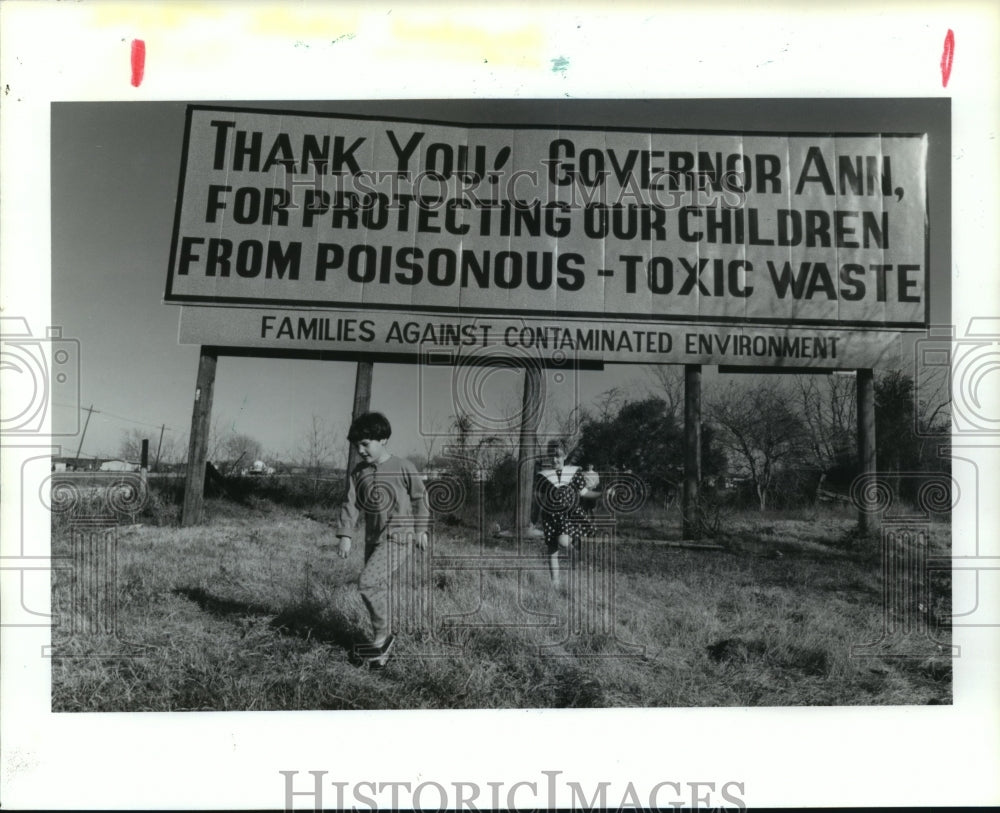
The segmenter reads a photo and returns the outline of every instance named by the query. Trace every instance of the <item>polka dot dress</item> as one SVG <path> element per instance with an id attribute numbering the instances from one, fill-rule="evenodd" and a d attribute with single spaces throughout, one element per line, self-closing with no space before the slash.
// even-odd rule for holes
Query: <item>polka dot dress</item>
<path id="1" fill-rule="evenodd" d="M 575 544 L 579 542 L 581 536 L 593 534 L 594 527 L 580 506 L 580 491 L 585 488 L 584 473 L 577 468 L 567 466 L 560 470 L 546 469 L 539 473 L 537 493 L 540 507 L 540 517 L 545 543 L 549 553 L 559 550 L 558 537 L 563 534 L 569 535 Z"/>

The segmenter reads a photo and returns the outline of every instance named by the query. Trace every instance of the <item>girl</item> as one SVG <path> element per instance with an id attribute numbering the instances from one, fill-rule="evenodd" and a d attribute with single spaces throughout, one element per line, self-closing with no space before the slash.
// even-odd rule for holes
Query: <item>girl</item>
<path id="1" fill-rule="evenodd" d="M 599 496 L 599 492 L 593 492 L 586 487 L 584 474 L 579 467 L 565 464 L 566 452 L 564 442 L 554 439 L 548 445 L 547 450 L 551 467 L 542 469 L 537 476 L 536 495 L 544 539 L 549 557 L 549 569 L 553 586 L 560 587 L 559 558 L 561 549 L 569 549 L 573 541 L 578 544 L 581 536 L 593 534 L 593 527 L 580 505 L 580 499 Z"/>

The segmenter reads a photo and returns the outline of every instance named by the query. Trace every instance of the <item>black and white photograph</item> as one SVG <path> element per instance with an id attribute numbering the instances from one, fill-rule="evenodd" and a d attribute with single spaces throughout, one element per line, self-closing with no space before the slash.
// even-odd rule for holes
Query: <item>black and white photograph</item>
<path id="1" fill-rule="evenodd" d="M 814 64 L 796 37 L 816 36 L 820 19 L 802 18 L 747 63 L 770 83 L 731 81 L 739 56 L 718 56 L 716 84 L 600 79 L 589 46 L 620 33 L 678 21 L 678 7 L 479 21 L 428 6 L 413 11 L 305 4 L 288 13 L 220 4 L 185 45 L 182 4 L 142 4 L 134 19 L 110 2 L 64 12 L 43 2 L 38 21 L 74 19 L 116 48 L 115 60 L 62 93 L 58 78 L 85 65 L 47 55 L 37 99 L 18 83 L 27 53 L 4 56 L 4 104 L 14 108 L 4 153 L 4 717 L 17 704 L 8 670 L 39 676 L 16 717 L 44 721 L 4 756 L 4 791 L 20 810 L 93 730 L 123 767 L 121 786 L 108 790 L 88 753 L 91 804 L 366 809 L 639 808 L 998 800 L 1000 787 L 982 771 L 997 756 L 988 675 L 996 675 L 995 435 L 996 431 L 996 89 L 977 111 L 970 98 L 986 79 L 959 73 L 963 33 L 978 16 L 995 32 L 997 16 L 971 3 L 955 26 L 926 33 L 928 79 L 874 82 L 858 67 L 780 80 L 767 58 Z M 919 788 L 923 743 L 959 736 L 977 741 L 950 790 Z M 200 82 L 188 58 L 220 36 L 227 12 L 239 23 L 225 45 L 246 75 Z M 161 747 L 191 780 L 153 795 L 143 765 Z M 867 791 L 825 787 L 810 750 L 834 754 Z M 539 91 L 496 76 L 543 73 Z M 252 62 L 258 39 L 263 60 L 291 53 L 269 73 Z M 68 805 L 72 792 L 45 786 L 48 806 Z M 43 223 L 26 233 L 17 195 Z M 15 2 L 5 18 L 23 25 L 29 9 Z M 20 167 L 34 126 L 46 131 Z M 393 87 L 409 63 L 427 70 Z M 912 762 L 889 767 L 887 749 Z"/>
<path id="2" fill-rule="evenodd" d="M 85 545 L 113 591 L 92 606 L 70 607 L 54 638 L 53 709 L 64 711 L 135 711 L 928 704 L 952 702 L 948 570 L 912 570 L 951 555 L 947 377 L 940 365 L 913 366 L 914 350 L 950 311 L 947 100 L 810 100 L 404 101 L 240 106 L 71 103 L 53 106 L 53 317 L 84 351 L 79 403 L 54 403 L 53 418 L 81 426 L 52 477 L 53 547 Z M 134 657 L 101 670 L 68 656 L 101 652 L 102 644 Z M 92 601 L 69 575 L 54 580 L 55 599 Z M 95 532 L 91 518 L 108 515 L 118 524 Z M 900 568 L 898 585 L 883 579 L 885 564 Z"/>

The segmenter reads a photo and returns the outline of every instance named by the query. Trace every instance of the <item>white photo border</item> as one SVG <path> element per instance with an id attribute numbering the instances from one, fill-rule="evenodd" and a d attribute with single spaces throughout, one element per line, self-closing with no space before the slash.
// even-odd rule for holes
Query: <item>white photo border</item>
<path id="1" fill-rule="evenodd" d="M 960 336 L 974 318 L 1000 315 L 998 204 L 1000 152 L 997 148 L 1000 14 L 992 3 L 862 5 L 850 3 L 769 6 L 751 11 L 731 4 L 524 4 L 490 12 L 452 4 L 365 4 L 14 2 L 0 5 L 2 197 L 0 286 L 4 316 L 24 316 L 33 325 L 50 325 L 49 109 L 53 101 L 434 98 L 668 98 L 951 97 L 953 127 L 953 321 Z M 134 714 L 51 714 L 50 662 L 39 655 L 48 633 L 40 628 L 2 628 L 2 802 L 6 808 L 275 808 L 285 805 L 285 771 L 298 771 L 296 790 L 308 789 L 311 771 L 325 771 L 324 782 L 464 782 L 537 783 L 537 797 L 524 788 L 514 799 L 533 807 L 549 805 L 542 792 L 549 770 L 590 787 L 601 781 L 647 789 L 659 782 L 742 784 L 741 799 L 749 806 L 997 804 L 1000 800 L 998 714 L 1000 626 L 955 628 L 956 660 L 952 707 L 567 710 Z M 1000 438 L 975 435 L 954 438 L 979 468 L 979 517 L 955 514 L 954 539 L 976 535 L 979 557 L 1000 561 L 996 492 Z M 3 444 L 3 557 L 14 557 L 22 526 L 47 536 L 48 516 L 40 505 L 22 508 L 20 470 L 24 458 L 47 453 L 52 442 L 41 435 Z M 146 43 L 143 80 L 134 87 L 130 59 L 133 40 Z M 946 88 L 942 65 L 948 31 L 955 45 Z M 981 392 L 995 411 L 1000 401 L 994 379 Z M 295 798 L 296 807 L 313 807 L 309 794 Z M 4 616 L 17 595 L 4 590 Z M 980 581 L 996 589 L 996 572 Z"/>

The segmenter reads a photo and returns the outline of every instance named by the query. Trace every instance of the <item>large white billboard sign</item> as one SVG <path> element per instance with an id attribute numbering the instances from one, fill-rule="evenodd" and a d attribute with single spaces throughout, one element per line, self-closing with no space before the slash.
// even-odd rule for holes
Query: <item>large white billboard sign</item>
<path id="1" fill-rule="evenodd" d="M 836 367 L 875 366 L 897 347 L 898 331 L 926 327 L 928 308 L 926 136 L 905 134 L 811 135 L 465 125 L 191 106 L 188 117 L 166 301 L 198 305 L 182 312 L 181 339 L 199 344 L 408 355 L 439 345 L 475 353 L 513 347 L 594 360 Z"/>

